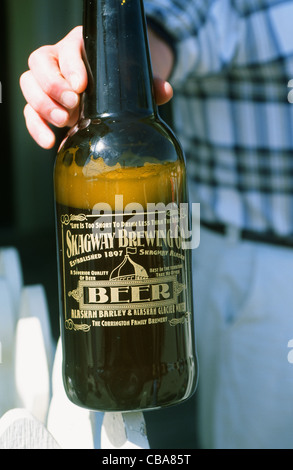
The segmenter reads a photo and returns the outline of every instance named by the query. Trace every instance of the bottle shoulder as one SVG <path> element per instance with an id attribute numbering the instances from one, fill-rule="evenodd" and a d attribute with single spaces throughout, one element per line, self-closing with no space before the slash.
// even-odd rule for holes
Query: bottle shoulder
<path id="1" fill-rule="evenodd" d="M 83 166 L 87 164 L 89 160 L 101 158 L 107 165 L 113 166 L 118 163 L 124 166 L 138 167 L 148 163 L 180 162 L 184 163 L 184 157 L 181 146 L 174 134 L 168 125 L 158 117 L 154 116 L 150 116 L 139 119 L 129 116 L 125 117 L 108 116 L 95 119 L 81 119 L 76 126 L 71 129 L 60 146 L 57 156 L 57 161 L 62 159 L 64 163 L 69 165 L 74 155 L 75 161 L 79 166 Z"/>

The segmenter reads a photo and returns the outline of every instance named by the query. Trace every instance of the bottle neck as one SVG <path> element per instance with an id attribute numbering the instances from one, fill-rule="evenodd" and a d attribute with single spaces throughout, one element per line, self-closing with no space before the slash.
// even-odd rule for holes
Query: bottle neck
<path id="1" fill-rule="evenodd" d="M 84 0 L 84 25 L 83 29 L 86 61 L 88 70 L 88 85 L 83 97 L 83 106 L 82 115 L 86 118 L 94 118 L 99 116 L 123 113 L 133 114 L 146 116 L 154 113 L 156 108 L 152 92 L 152 75 L 145 20 L 142 0 Z"/>

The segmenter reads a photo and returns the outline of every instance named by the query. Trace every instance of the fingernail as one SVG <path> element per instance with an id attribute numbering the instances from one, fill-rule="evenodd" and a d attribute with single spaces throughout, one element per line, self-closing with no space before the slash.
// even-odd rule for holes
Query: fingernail
<path id="1" fill-rule="evenodd" d="M 70 109 L 72 109 L 76 107 L 78 103 L 78 97 L 76 93 L 70 91 L 66 91 L 62 94 L 61 98 L 63 105 Z"/>
<path id="2" fill-rule="evenodd" d="M 60 109 L 53 109 L 50 116 L 53 123 L 57 125 L 58 126 L 62 126 L 66 123 L 68 119 L 68 115 L 67 112 Z"/>
<path id="3" fill-rule="evenodd" d="M 76 73 L 72 73 L 74 74 L 71 74 L 69 79 L 70 81 L 70 83 L 74 91 L 75 89 L 75 91 L 79 90 L 80 85 L 80 81 L 79 77 Z"/>

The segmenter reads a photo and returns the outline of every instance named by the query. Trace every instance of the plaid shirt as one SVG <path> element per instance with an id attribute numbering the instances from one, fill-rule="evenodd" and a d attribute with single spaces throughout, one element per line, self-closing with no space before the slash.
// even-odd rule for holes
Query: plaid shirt
<path id="1" fill-rule="evenodd" d="M 174 87 L 173 110 L 174 129 L 186 152 L 192 202 L 201 202 L 201 219 L 212 222 L 220 222 L 255 231 L 269 231 L 282 236 L 293 235 L 293 106 L 288 83 L 293 77 L 293 1 L 271 0 L 145 0 L 145 9 L 153 27 L 158 29 L 169 42 L 175 53 L 175 64 L 170 81 Z"/>

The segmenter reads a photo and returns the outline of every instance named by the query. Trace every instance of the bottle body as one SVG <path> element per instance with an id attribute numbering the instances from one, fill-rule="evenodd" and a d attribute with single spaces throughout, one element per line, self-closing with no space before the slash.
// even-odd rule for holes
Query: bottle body
<path id="1" fill-rule="evenodd" d="M 194 338 L 190 249 L 185 249 L 187 211 L 186 176 L 184 157 L 176 138 L 155 112 L 134 112 L 125 109 L 114 113 L 96 112 L 94 116 L 83 115 L 75 128 L 71 130 L 58 151 L 54 174 L 59 275 L 61 332 L 63 351 L 63 376 L 65 389 L 69 399 L 77 405 L 93 410 L 114 411 L 147 410 L 178 403 L 188 398 L 195 389 L 197 378 L 197 365 Z"/>

